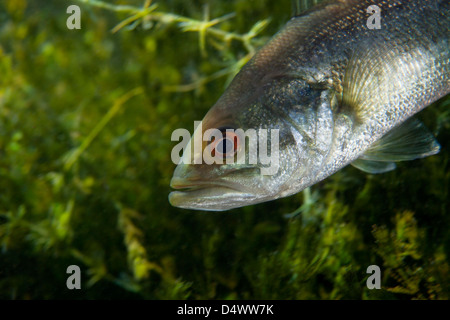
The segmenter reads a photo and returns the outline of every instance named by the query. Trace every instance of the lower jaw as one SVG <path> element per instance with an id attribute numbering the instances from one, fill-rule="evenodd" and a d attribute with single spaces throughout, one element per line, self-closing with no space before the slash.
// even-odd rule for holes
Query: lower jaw
<path id="1" fill-rule="evenodd" d="M 243 202 L 236 203 L 237 198 L 245 198 L 245 194 L 242 194 L 232 189 L 224 187 L 217 187 L 213 189 L 204 188 L 186 191 L 174 191 L 169 194 L 169 201 L 172 206 L 186 209 L 210 211 L 223 211 L 247 205 Z M 246 196 L 249 198 L 252 196 L 248 195 Z"/>

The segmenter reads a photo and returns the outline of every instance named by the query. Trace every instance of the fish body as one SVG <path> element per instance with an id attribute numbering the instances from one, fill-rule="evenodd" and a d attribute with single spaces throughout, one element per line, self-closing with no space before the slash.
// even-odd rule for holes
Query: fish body
<path id="1" fill-rule="evenodd" d="M 341 0 L 325 2 L 290 20 L 239 72 L 222 96 L 202 120 L 201 135 L 210 128 L 255 129 L 278 130 L 279 144 L 278 171 L 272 175 L 260 174 L 266 164 L 192 164 L 204 154 L 197 152 L 187 152 L 175 171 L 170 185 L 176 190 L 168 196 L 173 206 L 202 210 L 225 210 L 276 199 L 294 194 L 322 180 L 351 163 L 370 172 L 382 172 L 391 169 L 394 161 L 413 159 L 437 153 L 439 146 L 420 124 L 408 120 L 419 111 L 450 92 L 450 0 Z M 370 29 L 368 23 L 374 4 L 380 11 L 380 29 Z M 382 140 L 386 140 L 398 151 L 387 150 Z M 400 144 L 403 140 L 410 145 L 406 148 Z M 246 147 L 245 139 L 237 142 Z M 381 151 L 379 157 L 373 150 Z"/>

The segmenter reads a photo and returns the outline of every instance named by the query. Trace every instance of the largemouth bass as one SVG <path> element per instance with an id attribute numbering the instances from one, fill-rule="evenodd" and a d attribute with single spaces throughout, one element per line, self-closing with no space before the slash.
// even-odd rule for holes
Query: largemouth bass
<path id="1" fill-rule="evenodd" d="M 225 136 L 228 129 L 257 129 L 278 130 L 279 144 L 278 171 L 274 174 L 266 175 L 261 172 L 267 165 L 258 160 L 256 164 L 241 163 L 221 164 L 194 164 L 202 156 L 201 152 L 187 152 L 175 170 L 171 183 L 172 188 L 180 189 L 169 194 L 169 201 L 174 206 L 191 209 L 221 211 L 276 199 L 294 194 L 322 180 L 351 163 L 362 170 L 372 173 L 386 172 L 395 168 L 395 161 L 410 160 L 436 154 L 440 146 L 425 127 L 411 116 L 450 92 L 450 0 L 341 0 L 324 2 L 289 21 L 240 71 L 222 96 L 206 115 L 197 130 L 200 134 L 217 127 Z M 375 5 L 380 11 L 380 28 L 370 29 L 368 22 Z M 219 148 L 235 150 L 247 146 L 246 140 L 233 137 L 231 144 Z M 204 143 L 200 151 L 209 146 Z M 193 138 L 187 147 L 192 148 Z"/>

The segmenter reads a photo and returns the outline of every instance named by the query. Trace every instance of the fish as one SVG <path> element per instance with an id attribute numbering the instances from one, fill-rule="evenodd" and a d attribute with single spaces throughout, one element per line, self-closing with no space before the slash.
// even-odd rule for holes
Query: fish
<path id="1" fill-rule="evenodd" d="M 450 92 L 450 0 L 336 0 L 322 2 L 290 19 L 284 27 L 256 53 L 234 78 L 223 94 L 206 114 L 190 140 L 169 184 L 174 190 L 169 195 L 170 204 L 179 208 L 210 211 L 222 211 L 274 200 L 295 194 L 323 180 L 350 164 L 370 174 L 383 173 L 394 169 L 398 161 L 412 160 L 438 154 L 440 147 L 434 136 L 414 115 Z M 276 173 L 262 174 L 267 165 L 258 159 L 255 163 L 234 161 L 210 164 L 200 161 L 206 148 L 216 148 L 216 155 L 236 160 L 236 150 L 244 149 L 243 158 L 250 159 L 249 136 L 228 135 L 239 130 L 271 130 L 277 132 L 278 141 L 267 134 L 267 147 L 277 142 L 278 160 Z M 195 151 L 193 147 L 195 135 L 203 136 L 210 129 L 217 129 L 224 137 L 219 145 L 220 136 L 202 141 Z M 268 147 L 268 152 L 275 152 L 274 147 Z"/>

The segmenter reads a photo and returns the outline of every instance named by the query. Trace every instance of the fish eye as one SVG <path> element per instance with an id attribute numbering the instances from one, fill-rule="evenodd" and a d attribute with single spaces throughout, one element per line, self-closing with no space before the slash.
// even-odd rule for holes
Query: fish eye
<path id="1" fill-rule="evenodd" d="M 227 127 L 223 127 L 218 129 L 222 134 L 222 138 L 218 139 L 212 138 L 211 144 L 212 156 L 215 157 L 216 155 L 223 158 L 229 158 L 234 157 L 238 149 L 239 145 L 239 139 L 238 135 L 234 131 L 234 129 Z"/>

